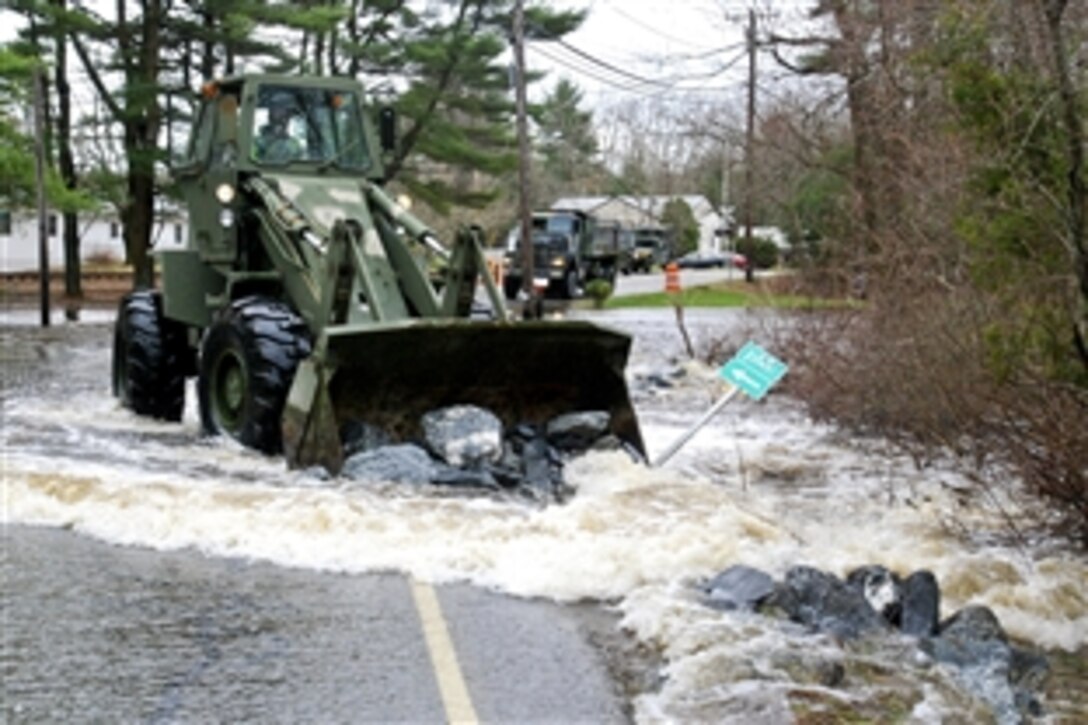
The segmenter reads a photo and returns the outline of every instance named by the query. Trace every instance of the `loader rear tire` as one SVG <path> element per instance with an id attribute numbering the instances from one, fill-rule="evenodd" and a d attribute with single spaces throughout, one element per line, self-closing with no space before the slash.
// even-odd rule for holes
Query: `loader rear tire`
<path id="1" fill-rule="evenodd" d="M 209 327 L 202 342 L 199 369 L 198 389 L 202 427 L 208 435 L 227 434 L 247 446 L 271 454 L 282 451 L 281 416 L 298 363 L 310 354 L 311 346 L 308 330 L 299 316 L 283 303 L 259 297 L 247 297 L 235 302 Z"/>
<path id="2" fill-rule="evenodd" d="M 181 421 L 184 407 L 185 382 L 189 353 L 185 326 L 164 317 L 160 292 L 152 290 L 139 290 L 126 295 L 120 303 L 115 326 L 112 365 L 112 393 L 121 400 L 123 406 L 138 414 L 169 421 Z"/>

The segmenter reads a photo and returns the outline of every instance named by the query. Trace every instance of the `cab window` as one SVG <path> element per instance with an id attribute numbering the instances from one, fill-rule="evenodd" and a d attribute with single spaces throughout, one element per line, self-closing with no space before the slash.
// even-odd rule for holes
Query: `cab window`
<path id="1" fill-rule="evenodd" d="M 350 170 L 364 170 L 369 163 L 358 101 L 355 92 L 324 89 L 302 88 L 280 85 L 263 85 L 259 90 L 253 119 L 251 159 L 263 165 L 283 165 L 295 162 L 323 163 Z"/>

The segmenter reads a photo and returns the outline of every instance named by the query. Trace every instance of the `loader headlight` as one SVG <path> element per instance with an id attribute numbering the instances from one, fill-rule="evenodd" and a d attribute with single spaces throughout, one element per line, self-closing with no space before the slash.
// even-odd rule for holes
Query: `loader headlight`
<path id="1" fill-rule="evenodd" d="M 396 203 L 406 211 L 410 210 L 412 206 L 412 198 L 405 194 L 400 194 L 396 199 Z"/>
<path id="2" fill-rule="evenodd" d="M 235 189 L 230 183 L 222 183 L 215 189 L 215 196 L 220 203 L 225 206 L 230 204 L 235 199 Z"/>
<path id="3" fill-rule="evenodd" d="M 561 268 L 566 266 L 566 259 L 561 256 L 556 256 L 551 261 L 551 266 L 555 268 Z"/>
<path id="4" fill-rule="evenodd" d="M 219 223 L 224 228 L 230 228 L 234 225 L 235 219 L 233 210 L 228 208 L 220 209 L 219 218 Z"/>

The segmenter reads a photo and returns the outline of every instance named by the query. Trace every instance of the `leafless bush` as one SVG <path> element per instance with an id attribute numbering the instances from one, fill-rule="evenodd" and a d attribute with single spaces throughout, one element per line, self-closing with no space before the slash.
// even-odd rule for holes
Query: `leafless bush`
<path id="1" fill-rule="evenodd" d="M 1050 504 L 1033 512 L 1050 530 L 1088 548 L 1088 391 L 1040 376 L 1005 379 L 995 372 L 992 353 L 984 333 L 1004 312 L 976 295 L 918 294 L 913 284 L 899 285 L 884 279 L 882 292 L 863 309 L 805 315 L 779 345 L 788 349 L 791 364 L 790 391 L 805 401 L 816 418 L 834 420 L 853 431 L 888 438 L 910 452 L 921 466 L 937 455 L 955 454 L 981 484 L 989 480 L 981 472 L 999 466 L 1021 479 L 1027 490 Z"/>

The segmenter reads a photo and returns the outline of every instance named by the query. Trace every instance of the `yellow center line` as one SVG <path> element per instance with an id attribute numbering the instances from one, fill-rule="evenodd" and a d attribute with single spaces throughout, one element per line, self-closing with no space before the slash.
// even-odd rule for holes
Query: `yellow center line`
<path id="1" fill-rule="evenodd" d="M 435 590 L 428 584 L 413 581 L 412 586 L 413 597 L 421 622 L 433 669 L 435 673 L 448 722 L 453 723 L 477 723 L 478 719 L 470 698 Z"/>

